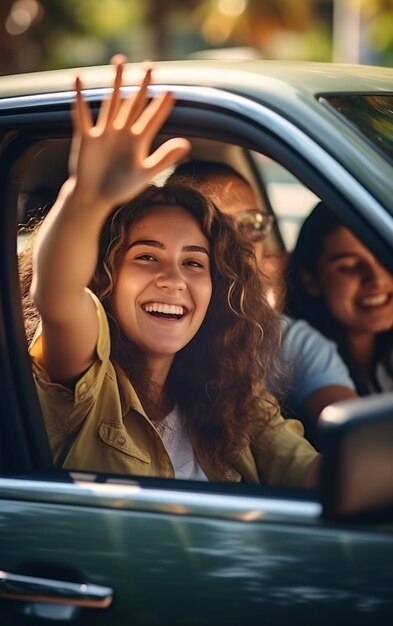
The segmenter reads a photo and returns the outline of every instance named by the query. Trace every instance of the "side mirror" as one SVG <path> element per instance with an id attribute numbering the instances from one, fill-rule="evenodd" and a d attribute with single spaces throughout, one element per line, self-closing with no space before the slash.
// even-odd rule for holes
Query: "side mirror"
<path id="1" fill-rule="evenodd" d="M 321 492 L 323 511 L 323 516 L 330 519 L 358 518 L 379 521 L 393 520 L 393 393 L 384 393 L 348 401 L 340 402 L 325 408 L 321 414 L 318 426 L 324 456 L 321 477 Z"/>

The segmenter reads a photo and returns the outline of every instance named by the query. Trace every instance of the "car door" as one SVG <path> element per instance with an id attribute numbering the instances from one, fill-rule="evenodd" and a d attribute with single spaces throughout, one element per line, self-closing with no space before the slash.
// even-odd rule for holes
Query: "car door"
<path id="1" fill-rule="evenodd" d="M 287 624 L 291 621 L 315 625 L 348 622 L 390 624 L 393 607 L 391 592 L 393 552 L 392 524 L 324 520 L 319 493 L 300 490 L 199 483 L 61 471 L 53 468 L 31 375 L 22 318 L 16 260 L 16 234 L 18 185 L 14 177 L 16 163 L 22 170 L 31 150 L 46 141 L 67 139 L 70 133 L 69 108 L 72 93 L 66 93 L 1 101 L 1 234 L 0 347 L 1 351 L 0 486 L 0 615 L 2 624 L 45 624 L 55 622 L 81 625 L 222 624 Z M 282 119 L 283 133 L 276 115 L 273 133 L 269 108 L 236 96 L 212 90 L 208 102 L 201 98 L 199 88 L 173 87 L 179 100 L 165 131 L 228 141 L 267 153 L 297 174 L 315 193 L 332 197 L 342 206 L 356 207 L 361 185 L 345 170 L 339 185 L 325 167 L 330 158 L 316 143 L 313 158 L 301 151 L 297 133 L 288 134 L 288 120 Z M 393 266 L 392 244 L 384 243 L 385 255 Z M 92 93 L 93 103 L 102 94 Z"/>

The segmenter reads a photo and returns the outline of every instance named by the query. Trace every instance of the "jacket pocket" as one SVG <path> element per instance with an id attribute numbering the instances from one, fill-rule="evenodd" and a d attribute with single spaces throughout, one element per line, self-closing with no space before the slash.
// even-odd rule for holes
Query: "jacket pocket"
<path id="1" fill-rule="evenodd" d="M 99 427 L 98 432 L 100 440 L 106 445 L 128 456 L 135 458 L 144 463 L 148 464 L 151 460 L 151 456 L 147 448 L 142 444 L 137 444 L 130 436 L 125 429 L 121 428 L 110 422 L 102 422 Z"/>

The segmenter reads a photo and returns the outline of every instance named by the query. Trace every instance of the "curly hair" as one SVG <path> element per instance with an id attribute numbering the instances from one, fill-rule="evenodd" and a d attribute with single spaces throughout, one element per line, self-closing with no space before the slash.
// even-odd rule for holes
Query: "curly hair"
<path id="1" fill-rule="evenodd" d="M 361 395 L 366 395 L 370 392 L 358 370 L 357 365 L 346 350 L 345 329 L 329 312 L 322 298 L 310 294 L 306 288 L 302 276 L 302 271 L 305 270 L 311 274 L 314 274 L 324 242 L 328 236 L 345 223 L 323 202 L 319 202 L 305 220 L 299 232 L 297 242 L 289 261 L 287 276 L 288 281 L 286 306 L 288 314 L 293 317 L 304 319 L 326 336 L 336 342 L 339 352 L 347 365 L 358 392 Z M 374 367 L 381 361 L 389 374 L 393 379 L 393 369 L 391 357 L 393 349 L 393 330 L 378 333 L 376 337 L 374 360 Z"/>
<path id="2" fill-rule="evenodd" d="M 43 220 L 42 215 L 30 220 L 28 224 L 22 226 L 18 232 L 18 237 L 24 240 L 17 257 L 18 267 L 19 286 L 21 299 L 23 321 L 27 344 L 30 345 L 41 319 L 40 315 L 31 296 L 30 290 L 33 276 L 33 265 L 32 261 L 34 244 L 36 234 Z"/>
<path id="3" fill-rule="evenodd" d="M 20 246 L 17 257 L 19 282 L 24 328 L 28 345 L 30 344 L 33 338 L 41 319 L 30 293 L 33 273 L 33 266 L 32 261 L 34 244 L 36 235 L 45 217 L 53 205 L 53 201 L 38 206 L 28 205 L 26 219 L 24 222 L 18 224 L 18 249 Z M 43 193 L 47 194 L 46 190 L 40 190 L 39 196 L 42 200 Z M 23 242 L 19 247 L 19 240 Z"/>
<path id="4" fill-rule="evenodd" d="M 181 184 L 168 184 L 163 187 L 151 186 L 131 202 L 116 209 L 106 221 L 102 229 L 99 247 L 99 258 L 90 287 L 98 296 L 107 312 L 110 322 L 113 360 L 121 366 L 136 386 L 138 393 L 148 388 L 149 373 L 138 355 L 138 372 L 134 366 L 137 349 L 123 334 L 111 316 L 111 296 L 121 261 L 127 246 L 127 235 L 131 226 L 156 206 L 180 206 L 194 216 L 211 247 L 212 297 L 203 323 L 191 342 L 176 354 L 167 380 L 168 390 L 198 437 L 203 440 L 205 452 L 218 464 L 234 457 L 250 438 L 254 428 L 261 428 L 261 423 L 278 410 L 278 405 L 264 389 L 267 377 L 272 378 L 279 369 L 276 365 L 280 333 L 278 317 L 268 303 L 252 247 L 239 236 L 230 218 L 218 210 L 216 206 L 195 189 Z M 270 403 L 269 411 L 263 410 L 264 401 Z"/>

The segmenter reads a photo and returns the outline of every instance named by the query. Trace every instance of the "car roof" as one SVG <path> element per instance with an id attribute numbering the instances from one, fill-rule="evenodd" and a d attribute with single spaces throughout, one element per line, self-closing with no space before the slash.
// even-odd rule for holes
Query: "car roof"
<path id="1" fill-rule="evenodd" d="M 154 79 L 156 83 L 195 86 L 215 87 L 252 95 L 257 99 L 262 93 L 266 99 L 269 95 L 275 99 L 290 97 L 292 93 L 316 96 L 321 93 L 361 93 L 387 91 L 393 92 L 393 69 L 386 67 L 343 64 L 254 60 L 241 61 L 192 60 L 160 62 L 154 63 Z M 113 78 L 113 73 L 109 66 L 95 66 L 37 72 L 5 76 L 1 77 L 0 94 L 1 98 L 73 90 L 76 72 L 81 75 L 86 88 L 101 88 L 110 86 Z M 146 64 L 142 63 L 126 65 L 125 82 L 132 84 L 138 81 Z M 250 81 L 250 73 L 254 77 Z"/>
<path id="2" fill-rule="evenodd" d="M 345 94 L 393 94 L 393 68 L 358 65 L 303 62 L 291 62 L 256 60 L 238 61 L 226 60 L 187 60 L 154 63 L 153 85 L 198 89 L 202 98 L 208 103 L 212 95 L 207 88 L 212 88 L 256 101 L 283 115 L 312 135 L 323 137 L 328 133 L 325 124 L 327 118 L 329 128 L 336 127 L 339 135 L 342 131 L 331 112 L 320 106 L 318 96 Z M 113 80 L 113 71 L 110 65 L 40 72 L 2 77 L 0 84 L 0 108 L 13 106 L 13 98 L 35 96 L 38 102 L 54 98 L 58 94 L 69 94 L 72 99 L 76 74 L 81 76 L 84 88 L 102 90 L 111 87 Z M 127 64 L 123 83 L 130 86 L 140 83 L 146 63 Z M 101 98 L 103 94 L 99 91 L 96 98 Z"/>

